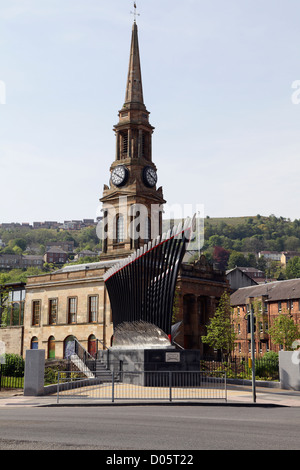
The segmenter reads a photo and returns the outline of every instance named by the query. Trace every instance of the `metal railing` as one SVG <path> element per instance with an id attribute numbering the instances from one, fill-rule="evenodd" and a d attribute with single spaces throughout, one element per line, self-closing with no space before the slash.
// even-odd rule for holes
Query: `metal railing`
<path id="1" fill-rule="evenodd" d="M 200 369 L 213 372 L 226 372 L 227 378 L 238 379 L 251 379 L 251 367 L 248 358 L 233 357 L 226 361 L 218 361 L 210 357 L 203 357 L 200 361 Z M 278 358 L 270 358 L 257 356 L 255 359 L 255 364 L 256 380 L 272 380 L 279 381 L 279 363 Z"/>
<path id="2" fill-rule="evenodd" d="M 98 379 L 86 379 L 80 374 L 76 374 L 68 372 L 58 372 L 57 395 L 57 403 L 61 399 L 84 399 L 88 401 L 93 400 L 108 400 L 112 402 L 121 401 L 151 401 L 155 400 L 172 402 L 174 401 L 223 400 L 227 401 L 227 396 L 226 373 L 213 374 L 206 371 L 136 371 L 132 372 L 122 371 L 117 373 L 113 373 L 110 381 L 104 382 Z"/>
<path id="3" fill-rule="evenodd" d="M 85 365 L 88 360 L 90 360 L 94 361 L 95 359 L 79 342 L 75 337 L 74 339 L 74 352 L 81 360 Z"/>
<path id="4" fill-rule="evenodd" d="M 7 389 L 19 389 L 23 388 L 24 384 L 24 359 L 21 357 L 10 357 L 9 354 L 6 358 L 5 363 L 0 364 L 0 390 Z"/>

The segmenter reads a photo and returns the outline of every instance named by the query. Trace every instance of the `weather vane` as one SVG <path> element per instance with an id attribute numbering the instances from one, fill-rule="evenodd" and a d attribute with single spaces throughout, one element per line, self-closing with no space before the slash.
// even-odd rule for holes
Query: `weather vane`
<path id="1" fill-rule="evenodd" d="M 138 13 L 137 14 L 137 9 L 136 2 L 134 2 L 134 9 L 133 13 L 132 10 L 130 13 L 134 15 L 134 22 L 136 22 L 136 17 L 141 15 Z"/>

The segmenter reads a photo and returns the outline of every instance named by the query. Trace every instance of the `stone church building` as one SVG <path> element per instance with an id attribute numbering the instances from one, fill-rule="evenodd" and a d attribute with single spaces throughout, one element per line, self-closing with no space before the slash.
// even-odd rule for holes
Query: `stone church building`
<path id="1" fill-rule="evenodd" d="M 157 169 L 152 159 L 152 137 L 154 129 L 149 121 L 149 112 L 144 104 L 137 24 L 133 23 L 129 65 L 124 106 L 119 112 L 119 122 L 114 127 L 116 139 L 115 157 L 110 168 L 110 186 L 104 185 L 101 201 L 103 206 L 103 251 L 100 262 L 65 267 L 57 271 L 29 278 L 26 287 L 23 333 L 23 355 L 27 349 L 38 348 L 45 349 L 47 358 L 63 358 L 69 341 L 75 337 L 84 348 L 92 354 L 99 348 L 106 348 L 111 345 L 113 330 L 110 303 L 103 279 L 103 274 L 119 259 L 126 257 L 142 245 L 162 233 L 162 209 L 165 202 L 162 187 L 157 187 Z M 218 300 L 228 285 L 224 272 L 216 270 L 202 257 L 193 264 L 182 264 L 177 284 L 177 306 L 175 322 L 182 322 L 179 334 L 176 341 L 180 347 L 191 349 L 200 349 L 202 353 L 209 352 L 201 341 L 201 335 L 205 334 L 205 326 L 214 313 Z"/>

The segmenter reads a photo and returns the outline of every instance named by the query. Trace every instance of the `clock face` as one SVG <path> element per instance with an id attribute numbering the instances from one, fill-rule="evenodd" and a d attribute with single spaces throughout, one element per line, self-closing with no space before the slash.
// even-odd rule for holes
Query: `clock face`
<path id="1" fill-rule="evenodd" d="M 153 167 L 148 166 L 144 168 L 143 173 L 143 179 L 145 184 L 149 187 L 153 187 L 156 185 L 157 181 L 157 174 Z"/>
<path id="2" fill-rule="evenodd" d="M 111 180 L 114 185 L 117 186 L 121 186 L 125 184 L 127 180 L 128 176 L 128 171 L 126 167 L 122 165 L 119 165 L 113 169 L 111 176 Z"/>

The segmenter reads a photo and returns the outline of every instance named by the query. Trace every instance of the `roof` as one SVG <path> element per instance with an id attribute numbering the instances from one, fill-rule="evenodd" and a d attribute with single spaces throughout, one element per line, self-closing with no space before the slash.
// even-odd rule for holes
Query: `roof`
<path id="1" fill-rule="evenodd" d="M 15 288 L 17 290 L 24 288 L 25 288 L 26 284 L 27 283 L 23 282 L 19 281 L 21 282 L 4 283 L 2 287 L 4 286 L 5 287 L 14 289 Z"/>
<path id="2" fill-rule="evenodd" d="M 109 268 L 122 260 L 120 259 L 115 259 L 111 260 L 108 260 L 91 263 L 78 264 L 70 265 L 66 266 L 61 269 L 54 271 L 52 274 L 60 273 L 73 272 L 85 270 L 90 269 L 98 269 L 107 267 Z"/>
<path id="3" fill-rule="evenodd" d="M 258 273 L 262 273 L 264 272 L 256 268 L 252 267 L 241 267 L 237 266 L 234 268 L 226 271 L 226 275 L 229 274 L 234 271 L 238 270 L 242 272 L 247 274 L 248 273 L 254 273 L 252 272 Z"/>
<path id="4" fill-rule="evenodd" d="M 257 272 L 262 273 L 264 272 L 256 268 L 252 267 L 239 267 L 240 270 L 247 273 L 248 272 Z"/>
<path id="5" fill-rule="evenodd" d="M 61 248 L 57 246 L 52 246 L 52 247 L 48 249 L 46 253 L 61 253 L 66 254 L 68 253 Z"/>
<path id="6" fill-rule="evenodd" d="M 266 283 L 255 286 L 251 286 L 239 289 L 231 295 L 231 305 L 234 306 L 242 305 L 246 304 L 247 298 L 252 297 L 256 297 L 267 296 L 267 301 L 277 301 L 289 299 L 300 299 L 300 279 L 292 279 L 290 280 L 278 281 Z"/>

